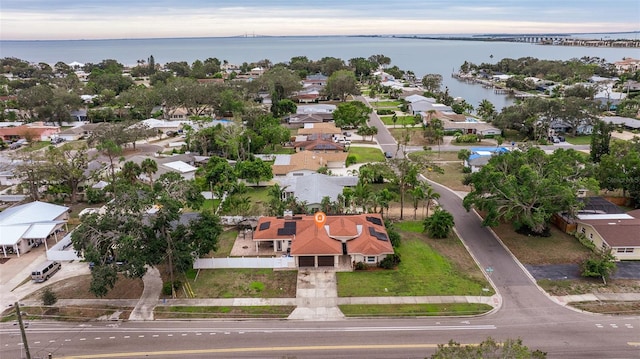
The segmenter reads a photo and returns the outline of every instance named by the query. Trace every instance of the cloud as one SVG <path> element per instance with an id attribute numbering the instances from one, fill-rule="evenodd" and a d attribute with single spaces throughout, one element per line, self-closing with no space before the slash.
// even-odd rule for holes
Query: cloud
<path id="1" fill-rule="evenodd" d="M 207 36 L 233 36 L 249 32 L 271 35 L 388 34 L 466 33 L 505 32 L 564 32 L 629 31 L 638 30 L 639 1 L 635 0 L 620 0 L 616 2 L 616 15 L 605 19 L 600 15 L 609 12 L 610 6 L 603 2 L 590 0 L 537 1 L 523 0 L 516 1 L 488 0 L 481 2 L 474 0 L 406 0 L 401 2 L 376 0 L 362 1 L 327 0 L 319 2 L 265 0 L 261 1 L 137 0 L 114 0 L 106 1 L 84 0 L 3 0 L 1 29 L 2 39 L 58 39 Z"/>

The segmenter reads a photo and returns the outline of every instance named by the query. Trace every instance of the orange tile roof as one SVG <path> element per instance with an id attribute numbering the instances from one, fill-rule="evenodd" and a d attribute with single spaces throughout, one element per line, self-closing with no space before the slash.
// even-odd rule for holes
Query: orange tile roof
<path id="1" fill-rule="evenodd" d="M 324 227 L 317 227 L 313 215 L 294 216 L 292 220 L 281 217 L 261 217 L 254 233 L 254 241 L 287 240 L 292 240 L 291 254 L 295 256 L 314 255 L 342 255 L 342 241 L 331 237 L 356 237 L 347 241 L 347 254 L 359 254 L 369 256 L 376 256 L 384 254 L 390 254 L 394 253 L 380 214 L 362 214 L 358 215 L 342 215 L 328 216 Z M 286 222 L 295 222 L 295 229 L 287 234 L 282 233 Z M 378 239 L 373 233 L 377 234 L 385 240 Z M 380 225 L 373 222 L 381 223 Z"/>

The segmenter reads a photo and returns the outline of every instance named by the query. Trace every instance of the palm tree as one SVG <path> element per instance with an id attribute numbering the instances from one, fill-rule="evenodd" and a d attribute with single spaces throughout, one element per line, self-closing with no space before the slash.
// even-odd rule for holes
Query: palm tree
<path id="1" fill-rule="evenodd" d="M 281 187 L 277 183 L 270 187 L 268 191 L 270 212 L 271 215 L 279 216 L 283 215 L 286 206 L 285 197 L 286 191 L 286 187 Z"/>
<path id="2" fill-rule="evenodd" d="M 384 216 L 384 209 L 386 209 L 388 214 L 391 201 L 395 200 L 397 196 L 395 192 L 389 191 L 386 187 L 384 189 L 374 194 L 374 201 L 380 205 L 380 213 L 383 218 Z"/>
<path id="3" fill-rule="evenodd" d="M 409 193 L 412 197 L 413 204 L 414 210 L 414 220 L 417 219 L 417 210 L 419 206 L 421 200 L 423 200 L 425 196 L 425 187 L 424 183 L 420 185 L 413 188 L 413 189 L 409 190 Z"/>
<path id="4" fill-rule="evenodd" d="M 434 188 L 428 185 L 424 191 L 424 198 L 427 211 L 426 215 L 428 218 L 429 214 L 429 210 L 434 200 L 436 200 L 440 198 L 440 194 L 433 189 Z"/>
<path id="5" fill-rule="evenodd" d="M 365 183 L 359 182 L 355 187 L 353 192 L 354 200 L 355 204 L 362 207 L 362 212 L 366 214 L 367 210 L 366 207 L 369 202 L 371 198 L 371 193 L 372 195 L 371 189 L 369 185 Z"/>
<path id="6" fill-rule="evenodd" d="M 153 174 L 157 173 L 158 168 L 157 163 L 156 161 L 150 158 L 147 158 L 142 161 L 140 165 L 141 171 L 143 173 L 147 176 L 150 182 L 151 186 L 153 186 Z"/>
<path id="7" fill-rule="evenodd" d="M 437 209 L 432 216 L 425 219 L 423 223 L 424 229 L 430 237 L 435 238 L 446 238 L 449 234 L 451 230 L 455 225 L 453 216 L 448 212 L 441 209 Z"/>

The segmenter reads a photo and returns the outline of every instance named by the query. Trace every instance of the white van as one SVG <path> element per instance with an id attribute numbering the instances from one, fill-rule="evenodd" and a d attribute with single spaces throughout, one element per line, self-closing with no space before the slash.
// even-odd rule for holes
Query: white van
<path id="1" fill-rule="evenodd" d="M 52 276 L 59 270 L 61 269 L 61 264 L 56 261 L 47 261 L 39 267 L 39 269 L 31 273 L 31 277 L 34 282 L 39 283 L 44 282 Z"/>

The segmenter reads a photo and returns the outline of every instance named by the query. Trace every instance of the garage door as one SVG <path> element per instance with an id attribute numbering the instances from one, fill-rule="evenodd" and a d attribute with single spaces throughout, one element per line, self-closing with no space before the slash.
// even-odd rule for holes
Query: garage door
<path id="1" fill-rule="evenodd" d="M 334 265 L 334 256 L 319 256 L 318 259 L 318 266 L 328 266 L 333 267 Z"/>
<path id="2" fill-rule="evenodd" d="M 314 267 L 314 257 L 312 256 L 300 256 L 299 259 L 299 267 Z"/>

